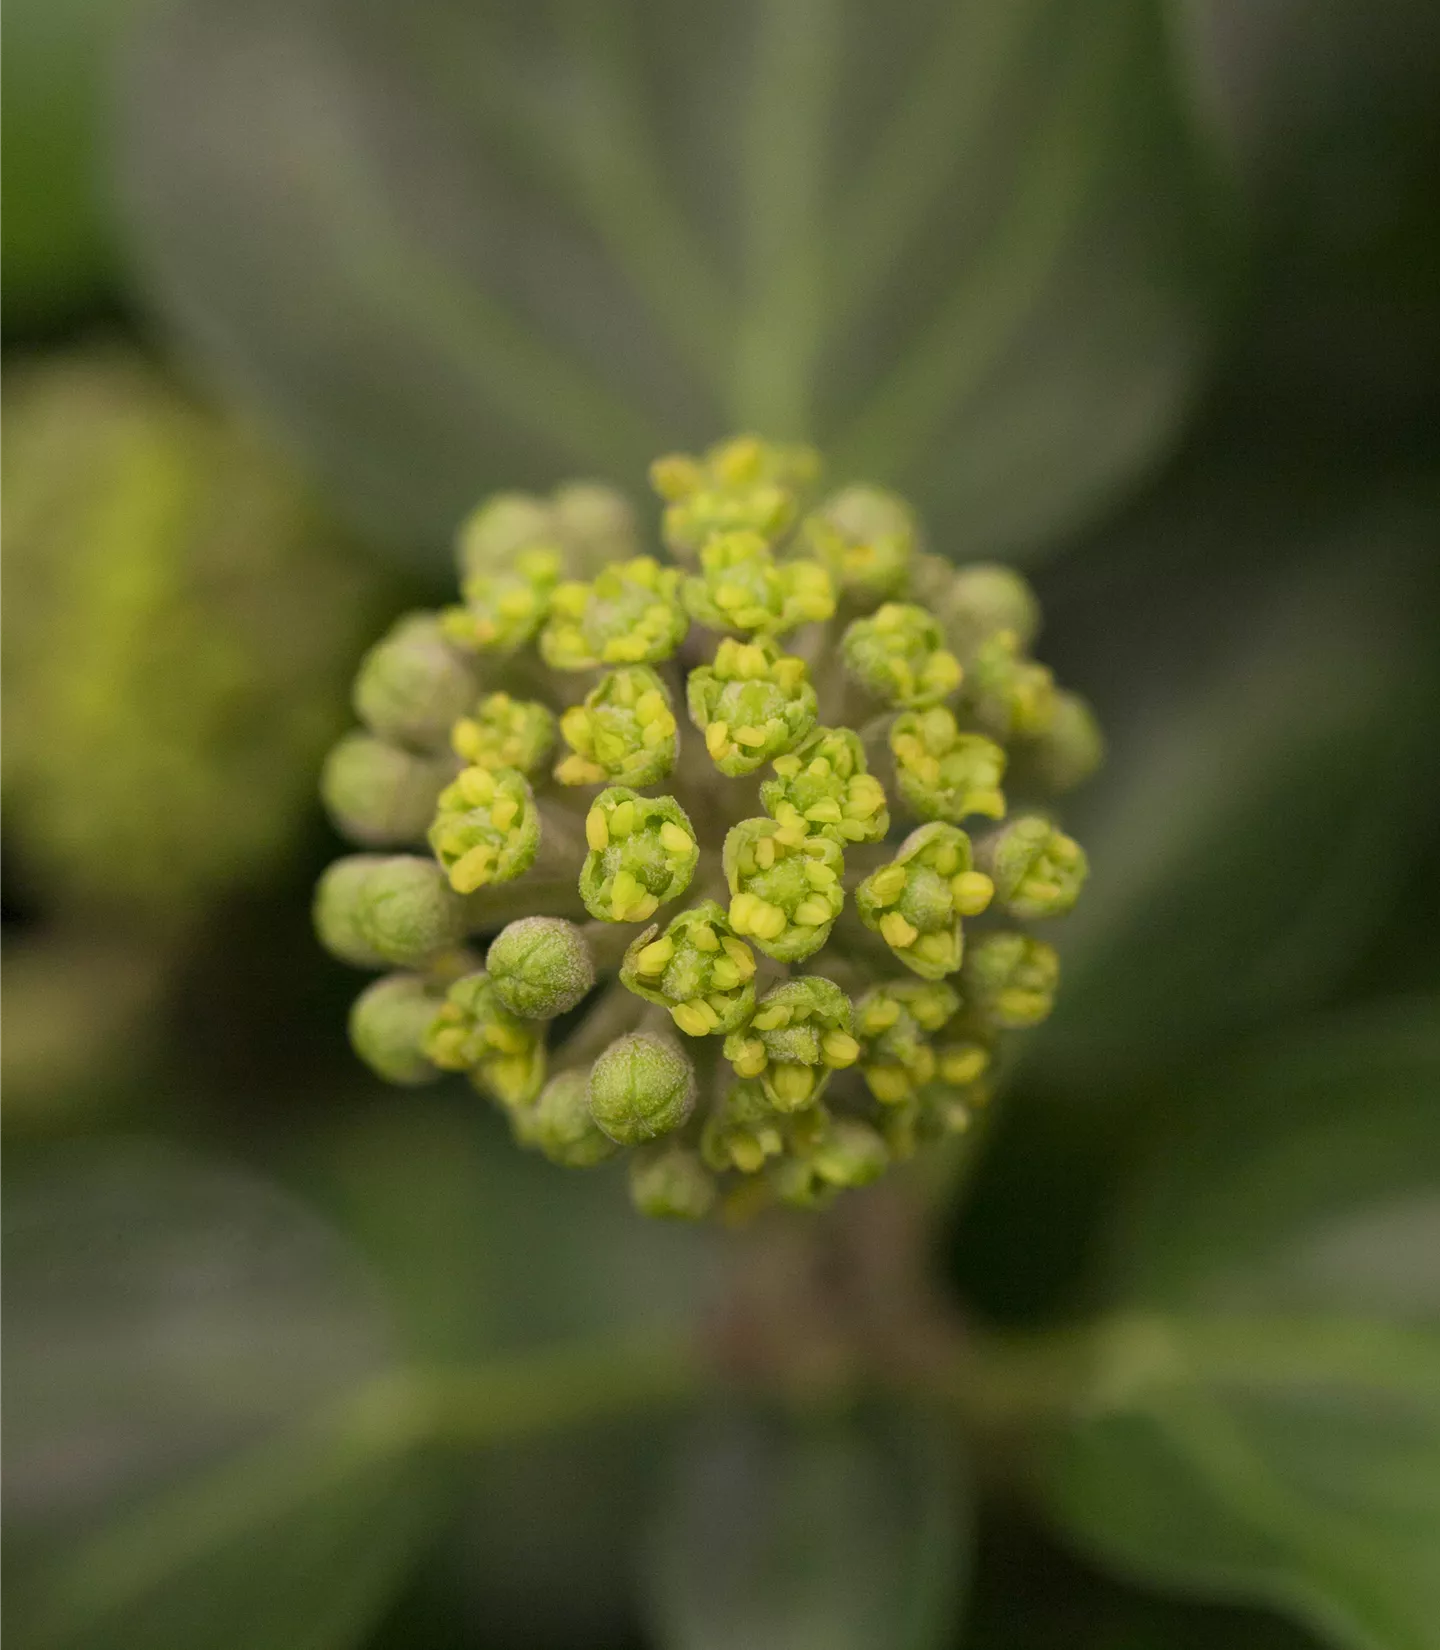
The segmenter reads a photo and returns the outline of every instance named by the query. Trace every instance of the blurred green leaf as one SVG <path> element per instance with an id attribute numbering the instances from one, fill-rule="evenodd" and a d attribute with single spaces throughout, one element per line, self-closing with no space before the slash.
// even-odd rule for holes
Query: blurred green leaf
<path id="1" fill-rule="evenodd" d="M 921 1414 L 887 1407 L 844 1417 L 797 1417 L 737 1408 L 709 1416 L 674 1456 L 672 1486 L 657 1509 L 648 1578 L 649 1613 L 664 1650 L 922 1650 L 954 1641 L 968 1560 L 968 1498 L 953 1436 Z"/>
<path id="2" fill-rule="evenodd" d="M 1026 1053 L 1034 1071 L 1057 1090 L 1110 1095 L 1156 1067 L 1181 1068 L 1222 1040 L 1325 998 L 1400 898 L 1433 819 L 1440 779 L 1432 754 L 1440 731 L 1440 686 L 1434 646 L 1433 509 L 1402 503 L 1351 508 L 1320 527 L 1292 518 L 1282 529 L 1292 553 L 1305 552 L 1277 578 L 1219 577 L 1197 594 L 1163 583 L 1153 607 L 1127 615 L 1140 643 L 1096 639 L 1130 654 L 1120 672 L 1126 702 L 1116 710 L 1111 767 L 1065 817 L 1090 853 L 1092 876 L 1083 902 L 1058 935 L 1065 976 L 1054 1017 Z M 1256 558 L 1273 553 L 1277 540 L 1247 528 Z"/>
<path id="3" fill-rule="evenodd" d="M 124 200 L 140 267 L 165 315 L 206 366 L 320 466 L 351 510 L 431 554 L 485 487 L 547 483 L 579 466 L 637 486 L 649 456 L 741 426 L 822 440 L 843 476 L 861 471 L 914 489 L 946 545 L 968 553 L 1029 552 L 1110 496 L 1163 450 L 1191 394 L 1224 273 L 1227 204 L 1174 91 L 1167 26 L 1151 0 L 915 0 L 879 11 L 820 0 L 769 0 L 702 10 L 654 0 L 604 6 L 399 0 L 368 7 L 185 0 L 156 21 L 131 59 L 124 106 Z"/>
<path id="4" fill-rule="evenodd" d="M 435 1487 L 413 1451 L 414 1417 L 386 1398 L 397 1368 L 383 1312 L 356 1260 L 327 1226 L 267 1183 L 167 1147 L 125 1141 L 54 1150 L 28 1166 L 6 1196 L 7 1458 L 7 1626 L 30 1650 L 243 1650 L 322 1650 L 355 1642 L 384 1604 L 430 1523 Z"/>
<path id="5" fill-rule="evenodd" d="M 1123 1229 L 1114 1272 L 1123 1310 L 1104 1333 L 1082 1406 L 1058 1444 L 1048 1479 L 1054 1509 L 1084 1543 L 1131 1575 L 1216 1597 L 1266 1602 L 1294 1612 L 1335 1642 L 1363 1650 L 1433 1650 L 1440 1638 L 1440 1219 L 1440 1004 L 1424 1000 L 1343 1024 L 1305 1030 L 1196 1092 L 1193 1124 L 1173 1142 Z"/>

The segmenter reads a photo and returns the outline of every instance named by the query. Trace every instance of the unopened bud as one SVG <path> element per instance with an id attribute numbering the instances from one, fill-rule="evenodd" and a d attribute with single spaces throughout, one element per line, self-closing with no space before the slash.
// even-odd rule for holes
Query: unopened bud
<path id="1" fill-rule="evenodd" d="M 630 1167 L 630 1192 L 635 1209 L 651 1217 L 701 1221 L 710 1211 L 716 1199 L 716 1185 L 697 1152 L 683 1146 L 667 1144 L 636 1153 Z"/>
<path id="2" fill-rule="evenodd" d="M 688 1120 L 696 1103 L 696 1078 L 689 1058 L 672 1039 L 638 1031 L 616 1039 L 596 1060 L 589 1075 L 589 1106 L 596 1125 L 619 1145 L 637 1145 L 673 1131 Z"/>
<path id="3" fill-rule="evenodd" d="M 470 667 L 445 639 L 437 615 L 413 612 L 397 621 L 383 639 L 365 655 L 355 681 L 352 697 L 356 713 L 369 729 L 383 738 L 420 749 L 437 751 L 446 748 L 452 723 L 468 709 L 476 693 L 476 680 Z"/>
<path id="4" fill-rule="evenodd" d="M 517 1137 L 563 1167 L 591 1168 L 610 1158 L 618 1150 L 616 1143 L 597 1127 L 589 1109 L 589 1073 L 584 1070 L 571 1070 L 556 1075 L 547 1082 L 531 1105 L 516 1110 L 512 1119 Z"/>
<path id="5" fill-rule="evenodd" d="M 503 570 L 521 552 L 534 547 L 554 547 L 557 530 L 556 515 L 550 504 L 533 495 L 521 492 L 501 492 L 486 499 L 463 521 L 457 536 L 457 560 L 462 580 Z"/>
<path id="6" fill-rule="evenodd" d="M 416 1086 L 435 1080 L 441 1073 L 423 1052 L 426 1037 L 441 1002 L 420 975 L 396 972 L 372 983 L 354 1002 L 349 1019 L 349 1037 L 356 1054 L 380 1077 L 397 1085 Z"/>
<path id="7" fill-rule="evenodd" d="M 423 842 L 440 792 L 454 775 L 455 763 L 447 757 L 420 755 L 364 732 L 353 732 L 337 743 L 326 758 L 321 779 L 321 798 L 336 829 L 356 843 L 370 847 L 391 847 Z"/>
<path id="8" fill-rule="evenodd" d="M 495 991 L 506 1007 L 523 1019 L 549 1020 L 575 1007 L 594 985 L 595 970 L 586 941 L 577 926 L 563 919 L 531 915 L 508 924 L 491 944 L 486 959 L 486 969 Z"/>
<path id="9" fill-rule="evenodd" d="M 634 507 L 621 491 L 602 482 L 579 480 L 563 484 L 553 493 L 551 501 L 557 532 L 566 549 L 567 567 L 574 578 L 592 578 L 608 562 L 630 560 L 641 552 Z"/>
<path id="10" fill-rule="evenodd" d="M 464 935 L 465 908 L 434 861 L 416 856 L 354 856 L 335 862 L 322 877 L 316 892 L 315 925 L 322 942 L 333 954 L 360 967 L 389 965 L 416 968 L 457 945 Z"/>

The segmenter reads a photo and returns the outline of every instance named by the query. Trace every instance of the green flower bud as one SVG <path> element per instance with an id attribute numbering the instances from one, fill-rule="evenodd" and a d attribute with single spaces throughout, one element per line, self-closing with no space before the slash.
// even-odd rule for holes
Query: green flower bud
<path id="1" fill-rule="evenodd" d="M 361 731 L 344 736 L 331 750 L 323 766 L 320 789 L 322 801 L 337 830 L 357 843 L 372 847 L 401 846 L 423 841 L 440 792 L 454 775 L 456 765 L 449 758 L 420 755 Z"/>
<path id="2" fill-rule="evenodd" d="M 797 518 L 799 494 L 813 484 L 819 473 L 819 457 L 810 447 L 773 445 L 744 435 L 711 448 L 701 461 L 681 454 L 661 458 L 651 466 L 650 477 L 654 490 L 667 502 L 661 529 L 667 547 L 680 554 L 695 553 L 716 534 L 752 530 L 773 545 Z"/>
<path id="3" fill-rule="evenodd" d="M 359 967 L 383 966 L 419 967 L 457 945 L 465 932 L 465 909 L 433 861 L 415 856 L 354 856 L 334 862 L 318 882 L 315 905 L 315 926 L 322 943 L 336 956 Z"/>
<path id="4" fill-rule="evenodd" d="M 861 1071 L 875 1099 L 885 1106 L 898 1106 L 913 1100 L 918 1092 L 937 1079 L 941 1063 L 933 1040 L 961 1006 L 959 995 L 952 987 L 939 982 L 895 981 L 871 989 L 855 1007 L 855 1033 L 862 1046 Z"/>
<path id="5" fill-rule="evenodd" d="M 654 785 L 673 769 L 678 749 L 677 725 L 669 693 L 658 674 L 643 665 L 608 672 L 582 703 L 564 712 L 559 726 L 573 753 L 558 764 L 554 776 L 564 785 L 585 785 L 616 781 L 633 786 Z"/>
<path id="6" fill-rule="evenodd" d="M 628 560 L 640 554 L 640 540 L 633 505 L 622 492 L 602 482 L 581 480 L 565 483 L 556 489 L 551 500 L 556 530 L 567 551 L 567 563 L 576 577 L 591 577 L 607 562 Z"/>
<path id="7" fill-rule="evenodd" d="M 729 638 L 721 641 L 712 664 L 691 670 L 687 684 L 688 711 L 693 724 L 703 733 L 708 751 L 720 772 L 735 777 L 753 772 L 769 759 L 793 749 L 813 727 L 818 703 L 804 660 L 783 654 L 767 637 L 748 643 Z"/>
<path id="8" fill-rule="evenodd" d="M 604 568 L 592 583 L 570 582 L 557 586 L 551 598 L 551 616 L 539 640 L 541 656 L 553 669 L 572 671 L 607 665 L 655 663 L 671 657 L 688 629 L 688 620 L 678 600 L 679 572 L 644 556 Z"/>
<path id="9" fill-rule="evenodd" d="M 854 678 L 885 703 L 910 708 L 920 708 L 941 702 L 959 686 L 963 675 L 958 659 L 945 648 L 942 627 L 924 608 L 908 604 L 885 603 L 871 616 L 853 621 L 845 631 L 841 645 L 846 668 Z"/>
<path id="10" fill-rule="evenodd" d="M 521 552 L 537 548 L 558 552 L 558 524 L 553 506 L 529 493 L 502 491 L 483 501 L 462 523 L 457 536 L 457 560 L 462 580 L 504 572 Z"/>
<path id="11" fill-rule="evenodd" d="M 439 1077 L 439 1069 L 424 1055 L 425 1040 L 441 1003 L 422 976 L 410 973 L 394 973 L 372 983 L 356 1000 L 351 1009 L 348 1028 L 351 1045 L 359 1058 L 384 1080 L 404 1086 L 422 1085 Z"/>
<path id="12" fill-rule="evenodd" d="M 862 741 L 851 729 L 816 727 L 797 750 L 776 757 L 771 765 L 777 778 L 763 781 L 760 788 L 761 804 L 777 822 L 795 828 L 798 821 L 805 832 L 828 838 L 843 847 L 846 843 L 883 840 L 891 822 L 881 782 L 868 773 Z"/>
<path id="13" fill-rule="evenodd" d="M 576 1006 L 594 986 L 596 971 L 582 931 L 565 919 L 535 915 L 518 919 L 503 929 L 490 946 L 485 965 L 496 995 L 511 1012 L 525 1019 L 550 1020 Z"/>
<path id="14" fill-rule="evenodd" d="M 755 961 L 750 947 L 732 933 L 724 910 L 714 901 L 708 900 L 673 917 L 661 936 L 657 924 L 646 929 L 628 948 L 619 974 L 623 984 L 638 996 L 667 1008 L 676 1026 L 691 1037 L 730 1032 L 749 1018 L 755 1002 Z"/>
<path id="15" fill-rule="evenodd" d="M 469 765 L 490 769 L 512 768 L 529 777 L 545 764 L 555 744 L 556 722 L 553 712 L 539 701 L 514 699 L 506 692 L 495 692 L 483 698 L 472 714 L 455 722 L 450 737 L 454 751 Z"/>
<path id="16" fill-rule="evenodd" d="M 509 656 L 533 639 L 549 612 L 553 596 L 557 593 L 562 569 L 562 553 L 550 544 L 524 548 L 504 564 L 469 574 L 461 585 L 465 606 L 449 608 L 440 615 L 445 636 L 457 646 L 472 651 Z"/>
<path id="17" fill-rule="evenodd" d="M 979 860 L 994 882 L 997 901 L 1007 913 L 1026 922 L 1064 914 L 1074 906 L 1088 873 L 1088 860 L 1081 846 L 1043 817 L 1032 815 L 1015 818 L 980 844 Z"/>
<path id="18" fill-rule="evenodd" d="M 813 555 L 827 567 L 837 587 L 847 595 L 859 599 L 879 599 L 899 594 L 904 587 L 918 536 L 913 512 L 899 496 L 873 486 L 851 485 L 831 496 L 801 524 L 800 539 Z"/>
<path id="19" fill-rule="evenodd" d="M 722 1050 L 741 1078 L 759 1080 L 766 1098 L 777 1111 L 791 1113 L 808 1106 L 820 1096 L 834 1071 L 852 1065 L 860 1057 L 860 1045 L 851 1034 L 851 1003 L 834 982 L 819 976 L 803 976 L 783 982 L 764 995 L 748 1025 L 728 1035 Z"/>
<path id="20" fill-rule="evenodd" d="M 488 885 L 509 881 L 523 874 L 533 862 L 540 842 L 540 821 L 529 784 L 519 770 L 468 767 L 441 793 L 429 836 L 430 845 L 457 893 L 468 894 Z"/>
<path id="21" fill-rule="evenodd" d="M 803 820 L 786 823 L 759 817 L 740 822 L 727 833 L 721 859 L 731 893 L 729 920 L 734 933 L 749 938 L 770 957 L 785 963 L 799 962 L 824 946 L 843 905 L 843 853 L 829 837 L 807 835 Z"/>
<path id="22" fill-rule="evenodd" d="M 717 1187 L 697 1153 L 683 1146 L 667 1144 L 637 1153 L 630 1165 L 630 1189 L 632 1201 L 637 1211 L 650 1217 L 693 1220 L 703 1219 L 714 1206 Z"/>
<path id="23" fill-rule="evenodd" d="M 835 1188 L 853 1188 L 868 1184 L 879 1178 L 889 1165 L 890 1156 L 883 1138 L 873 1127 L 859 1119 L 843 1117 L 831 1119 L 820 1142 L 808 1153 L 808 1162 L 822 1181 Z"/>
<path id="24" fill-rule="evenodd" d="M 992 1025 L 1002 1029 L 1022 1029 L 1041 1023 L 1051 1011 L 1059 977 L 1059 957 L 1052 946 L 1018 932 L 1003 931 L 984 934 L 970 948 L 960 980 L 967 1008 Z"/>
<path id="25" fill-rule="evenodd" d="M 1039 630 L 1040 606 L 1029 583 L 1015 570 L 998 564 L 974 564 L 955 569 L 947 564 L 942 586 L 927 603 L 940 621 L 955 652 L 968 665 L 986 641 L 1002 630 L 1014 633 L 1021 648 L 1028 647 Z"/>
<path id="26" fill-rule="evenodd" d="M 1021 742 L 1014 751 L 1017 774 L 1022 784 L 1054 794 L 1064 793 L 1083 782 L 1102 764 L 1105 749 L 1103 736 L 1091 708 L 1079 695 L 1063 690 L 1054 692 L 1052 720 L 1037 734 Z"/>
<path id="27" fill-rule="evenodd" d="M 1007 806 L 1001 788 L 1007 761 L 1005 750 L 986 736 L 960 732 L 955 716 L 946 706 L 935 706 L 923 711 L 907 711 L 896 718 L 888 740 L 895 760 L 897 784 L 909 808 L 922 818 L 958 822 L 974 813 L 1001 819 Z"/>
<path id="28" fill-rule="evenodd" d="M 511 1116 L 515 1132 L 522 1144 L 535 1147 L 553 1162 L 566 1167 L 583 1168 L 594 1167 L 614 1155 L 618 1145 L 597 1127 L 589 1109 L 589 1074 L 587 1070 L 569 1070 L 552 1077 L 531 1105 L 515 1110 Z"/>
<path id="29" fill-rule="evenodd" d="M 965 701 L 978 722 L 999 740 L 1034 739 L 1044 734 L 1054 717 L 1056 700 L 1053 676 L 1049 669 L 1025 656 L 1015 631 L 1002 631 L 990 637 L 977 651 L 968 676 Z"/>
<path id="30" fill-rule="evenodd" d="M 589 851 L 580 874 L 579 891 L 588 911 L 601 921 L 638 922 L 649 920 L 660 904 L 680 896 L 689 885 L 699 858 L 698 844 L 688 816 L 672 797 L 646 798 L 623 786 L 602 790 L 586 816 L 585 829 Z"/>
<path id="31" fill-rule="evenodd" d="M 693 619 L 713 629 L 779 635 L 801 624 L 828 619 L 835 610 L 834 591 L 828 571 L 818 561 L 800 559 L 777 563 L 763 536 L 751 531 L 736 531 L 713 536 L 700 549 L 701 576 L 686 578 L 683 588 L 685 606 Z"/>
<path id="32" fill-rule="evenodd" d="M 959 968 L 963 949 L 961 917 L 980 913 L 989 904 L 994 892 L 990 878 L 972 870 L 969 836 L 953 825 L 936 822 L 921 826 L 904 840 L 895 859 L 866 878 L 856 891 L 856 908 L 867 927 L 880 934 L 896 957 L 924 979 L 937 980 Z"/>
<path id="33" fill-rule="evenodd" d="M 467 1071 L 474 1085 L 508 1107 L 526 1106 L 535 1099 L 544 1080 L 546 1060 L 543 1028 L 518 1018 L 504 1004 L 486 972 L 472 972 L 453 982 L 425 1037 L 424 1052 L 433 1064 L 445 1070 Z"/>
<path id="34" fill-rule="evenodd" d="M 354 683 L 353 702 L 356 713 L 371 731 L 386 739 L 425 750 L 443 750 L 453 722 L 467 710 L 475 697 L 476 683 L 472 670 L 447 642 L 439 619 L 431 613 L 410 613 L 397 621 L 383 639 L 365 655 Z"/>
<path id="35" fill-rule="evenodd" d="M 731 1084 L 708 1116 L 701 1135 L 701 1153 L 707 1165 L 718 1173 L 733 1168 L 752 1175 L 763 1168 L 768 1159 L 780 1155 L 787 1147 L 782 1121 L 758 1081 L 739 1080 Z"/>
<path id="36" fill-rule="evenodd" d="M 689 1118 L 696 1104 L 696 1078 L 689 1058 L 672 1039 L 645 1032 L 635 1032 L 618 1038 L 596 1059 L 589 1076 L 589 1105 L 592 1118 L 605 1135 L 620 1145 L 638 1145 L 680 1128 Z"/>

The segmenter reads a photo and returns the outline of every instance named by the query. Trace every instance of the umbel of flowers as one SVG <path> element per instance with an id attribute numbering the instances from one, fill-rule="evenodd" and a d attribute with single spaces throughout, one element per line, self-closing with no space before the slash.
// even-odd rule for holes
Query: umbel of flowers
<path id="1" fill-rule="evenodd" d="M 999 565 L 960 566 L 927 548 L 908 504 L 880 488 L 852 485 L 824 497 L 815 453 L 741 436 L 696 457 L 662 457 L 651 470 L 663 507 L 657 544 L 644 543 L 629 503 L 601 484 L 571 483 L 547 498 L 505 493 L 483 503 L 459 530 L 460 603 L 441 612 L 405 614 L 362 660 L 353 697 L 360 724 L 329 758 L 321 787 L 335 825 L 362 850 L 333 864 L 316 890 L 316 931 L 334 956 L 380 975 L 355 1001 L 349 1028 L 356 1053 L 385 1080 L 413 1086 L 456 1071 L 509 1115 L 516 1141 L 572 1168 L 627 1156 L 634 1203 L 650 1215 L 741 1218 L 772 1202 L 815 1208 L 968 1124 L 987 1098 L 1003 1042 L 1046 1017 L 1058 983 L 1058 957 L 1032 928 L 1072 908 L 1087 874 L 1084 851 L 1057 826 L 1048 804 L 1098 765 L 1102 743 L 1090 710 L 1031 656 L 1039 612 L 1025 581 Z"/>

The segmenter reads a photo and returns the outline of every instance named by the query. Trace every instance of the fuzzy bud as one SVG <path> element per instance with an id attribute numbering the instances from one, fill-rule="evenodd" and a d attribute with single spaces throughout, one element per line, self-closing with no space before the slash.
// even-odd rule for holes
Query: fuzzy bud
<path id="1" fill-rule="evenodd" d="M 509 881 L 523 874 L 533 862 L 540 842 L 540 820 L 528 782 L 517 769 L 470 767 L 464 770 L 439 796 L 436 816 L 429 832 L 429 843 L 457 893 L 469 894 L 485 886 Z"/>
<path id="2" fill-rule="evenodd" d="M 348 1029 L 351 1045 L 360 1059 L 384 1080 L 403 1086 L 417 1086 L 434 1080 L 441 1074 L 424 1052 L 425 1040 L 441 1003 L 422 976 L 410 973 L 393 973 L 372 983 L 356 1000 L 350 1012 Z"/>
<path id="3" fill-rule="evenodd" d="M 725 1038 L 724 1053 L 742 1079 L 759 1079 L 766 1098 L 778 1112 L 797 1112 L 819 1098 L 834 1071 L 851 1065 L 860 1057 L 860 1045 L 851 1034 L 851 1005 L 848 997 L 831 981 L 819 976 L 802 976 L 781 983 L 763 997 L 748 1025 Z"/>
<path id="4" fill-rule="evenodd" d="M 688 613 L 699 623 L 716 630 L 775 635 L 786 633 L 802 623 L 827 620 L 836 608 L 830 573 L 818 562 L 806 559 L 777 563 L 764 537 L 749 530 L 716 535 L 700 548 L 701 574 L 684 580 L 683 595 Z"/>
<path id="5" fill-rule="evenodd" d="M 396 966 L 410 968 L 421 966 L 460 943 L 465 927 L 465 908 L 433 861 L 415 856 L 353 856 L 334 862 L 317 884 L 314 914 L 317 935 L 332 954 L 358 967 Z"/>
<path id="6" fill-rule="evenodd" d="M 946 706 L 935 706 L 923 711 L 905 712 L 896 718 L 889 735 L 899 789 L 910 810 L 922 819 L 958 822 L 973 814 L 1001 819 L 1007 807 L 1001 787 L 1007 760 L 1004 749 L 984 735 L 960 732 L 955 716 Z"/>
<path id="7" fill-rule="evenodd" d="M 505 570 L 523 551 L 536 548 L 557 550 L 557 520 L 551 505 L 529 493 L 502 491 L 483 501 L 462 523 L 456 539 L 457 564 L 463 581 Z"/>
<path id="8" fill-rule="evenodd" d="M 600 665 L 651 664 L 670 658 L 688 630 L 688 620 L 678 600 L 679 573 L 647 556 L 606 567 L 592 583 L 568 582 L 555 588 L 551 600 L 551 617 L 539 639 L 541 656 L 551 668 L 564 671 L 586 670 Z"/>
<path id="9" fill-rule="evenodd" d="M 686 686 L 689 717 L 704 736 L 706 747 L 718 770 L 732 777 L 751 773 L 773 757 L 792 750 L 809 733 L 816 719 L 817 699 L 804 660 L 783 653 L 767 637 L 748 643 L 726 638 L 718 648 L 713 663 L 690 671 Z"/>
<path id="10" fill-rule="evenodd" d="M 651 1217 L 700 1221 L 711 1211 L 716 1197 L 716 1185 L 697 1152 L 683 1146 L 668 1144 L 638 1152 L 632 1161 L 630 1171 L 630 1192 L 636 1211 Z"/>
<path id="11" fill-rule="evenodd" d="M 1074 906 L 1088 873 L 1088 860 L 1080 845 L 1041 816 L 1032 815 L 1015 818 L 980 844 L 979 861 L 994 882 L 997 902 L 1007 913 L 1025 922 L 1064 914 Z"/>
<path id="12" fill-rule="evenodd" d="M 825 837 L 843 847 L 846 843 L 884 840 L 891 821 L 881 783 L 868 773 L 864 750 L 858 735 L 849 729 L 815 728 L 798 749 L 775 758 L 772 765 L 776 778 L 761 782 L 761 804 L 776 821 L 794 827 L 798 819 L 807 833 Z"/>
<path id="13" fill-rule="evenodd" d="M 576 1006 L 595 984 L 595 971 L 588 947 L 580 929 L 564 919 L 537 915 L 521 918 L 506 926 L 490 945 L 485 967 L 497 996 L 510 1011 L 524 1019 L 549 1020 Z"/>
<path id="14" fill-rule="evenodd" d="M 544 1030 L 515 1016 L 503 1003 L 486 973 L 473 971 L 452 983 L 426 1037 L 424 1052 L 441 1069 L 468 1072 L 474 1085 L 508 1107 L 527 1106 L 539 1093 L 545 1074 Z"/>
<path id="15" fill-rule="evenodd" d="M 967 664 L 990 638 L 1000 631 L 1013 633 L 1022 649 L 1031 645 L 1039 629 L 1040 608 L 1030 584 L 1016 571 L 1000 564 L 972 564 L 955 570 L 930 605 L 942 623 L 954 652 Z"/>
<path id="16" fill-rule="evenodd" d="M 856 891 L 856 908 L 867 927 L 880 934 L 896 957 L 924 979 L 937 980 L 959 968 L 963 949 L 961 918 L 984 911 L 994 893 L 989 877 L 972 871 L 970 838 L 955 826 L 936 822 L 919 827 L 905 839 L 895 859 L 864 880 Z"/>
<path id="17" fill-rule="evenodd" d="M 457 721 L 451 731 L 451 745 L 458 756 L 467 764 L 489 769 L 512 768 L 530 777 L 545 764 L 555 744 L 556 720 L 550 709 L 539 701 L 515 699 L 503 691 L 486 695 L 470 715 Z"/>
<path id="18" fill-rule="evenodd" d="M 633 786 L 655 785 L 673 769 L 678 749 L 677 724 L 668 690 L 655 671 L 642 665 L 608 672 L 580 705 L 569 708 L 561 718 L 561 732 L 573 752 L 556 767 L 555 776 L 563 785 L 583 785 L 615 782 Z"/>
<path id="19" fill-rule="evenodd" d="M 619 974 L 623 984 L 638 996 L 667 1008 L 678 1029 L 693 1037 L 729 1032 L 748 1019 L 755 1002 L 755 961 L 751 948 L 733 934 L 724 911 L 715 901 L 706 901 L 674 917 L 661 935 L 657 924 L 645 930 L 628 948 Z"/>
<path id="20" fill-rule="evenodd" d="M 553 1162 L 565 1167 L 586 1168 L 596 1166 L 615 1154 L 618 1145 L 598 1128 L 589 1109 L 589 1072 L 584 1070 L 569 1070 L 550 1078 L 531 1105 L 517 1109 L 511 1116 L 518 1140 L 537 1149 Z"/>
<path id="21" fill-rule="evenodd" d="M 807 834 L 804 820 L 780 821 L 758 817 L 740 822 L 727 834 L 721 859 L 731 894 L 729 918 L 732 931 L 749 939 L 775 960 L 794 964 L 824 946 L 843 905 L 843 853 L 831 838 Z"/>
<path id="22" fill-rule="evenodd" d="M 851 676 L 887 704 L 907 708 L 923 708 L 940 702 L 959 687 L 963 674 L 958 660 L 945 646 L 945 639 L 938 621 L 923 607 L 892 602 L 882 605 L 873 615 L 853 621 L 846 629 L 841 644 L 845 665 Z"/>
<path id="23" fill-rule="evenodd" d="M 448 758 L 420 755 L 359 730 L 342 738 L 328 754 L 321 774 L 320 795 L 335 828 L 352 841 L 368 847 L 396 847 L 424 841 L 440 792 L 455 774 L 455 763 Z"/>
<path id="24" fill-rule="evenodd" d="M 631 559 L 640 553 L 640 541 L 634 508 L 629 499 L 617 489 L 599 481 L 575 481 L 560 485 L 553 493 L 551 503 L 556 530 L 566 549 L 567 564 L 575 577 L 591 577 L 609 562 Z"/>
<path id="25" fill-rule="evenodd" d="M 1059 960 L 1053 946 L 1018 932 L 1002 931 L 983 935 L 971 946 L 960 981 L 967 1007 L 984 1020 L 1001 1029 L 1024 1029 L 1042 1022 L 1051 1012 L 1059 977 Z"/>
<path id="26" fill-rule="evenodd" d="M 829 571 L 838 590 L 860 599 L 881 599 L 899 594 L 904 586 L 918 537 L 914 514 L 899 496 L 873 486 L 851 485 L 831 496 L 801 525 L 800 540 Z"/>
<path id="27" fill-rule="evenodd" d="M 596 1060 L 590 1071 L 588 1092 L 590 1113 L 600 1130 L 619 1145 L 639 1145 L 681 1127 L 692 1114 L 696 1100 L 696 1078 L 689 1058 L 672 1039 L 639 1031 L 617 1038 Z"/>
<path id="28" fill-rule="evenodd" d="M 688 887 L 699 859 L 699 848 L 689 817 L 672 797 L 646 798 L 624 787 L 611 787 L 599 794 L 586 817 L 585 830 L 589 850 L 579 878 L 579 891 L 589 913 L 602 921 L 639 922 L 649 920 L 659 905 L 680 895 Z"/>
<path id="29" fill-rule="evenodd" d="M 363 659 L 353 687 L 353 704 L 357 715 L 371 731 L 385 739 L 422 750 L 437 751 L 445 747 L 453 722 L 473 703 L 477 683 L 470 667 L 448 643 L 434 614 L 413 613 L 400 618 Z"/>

